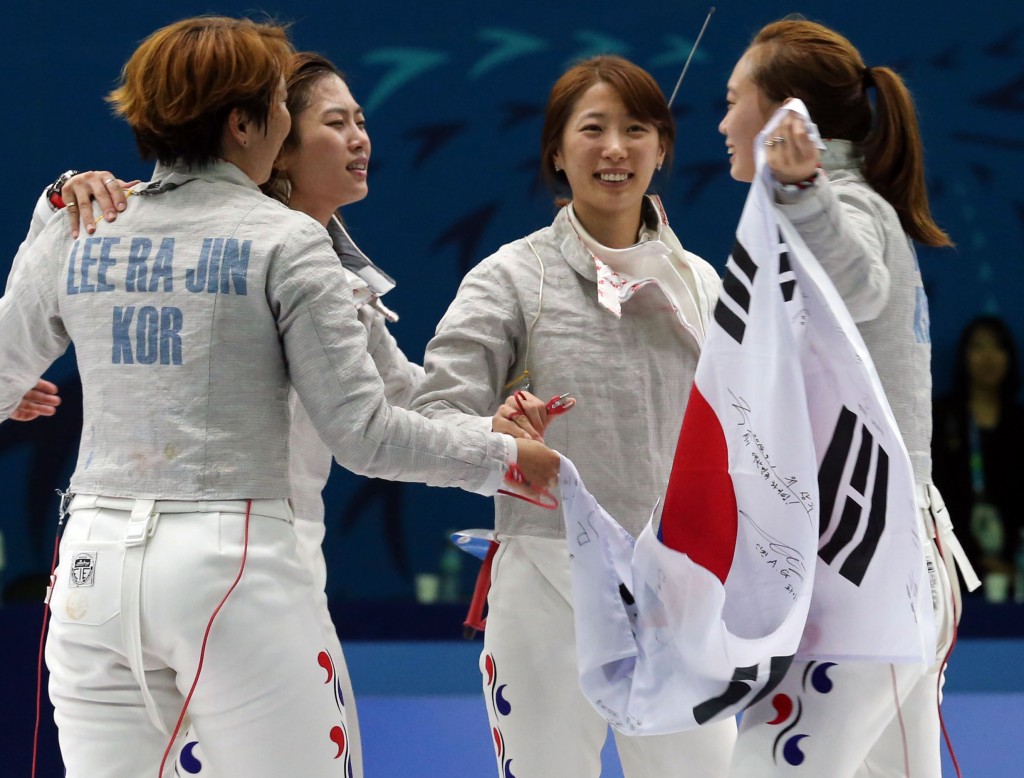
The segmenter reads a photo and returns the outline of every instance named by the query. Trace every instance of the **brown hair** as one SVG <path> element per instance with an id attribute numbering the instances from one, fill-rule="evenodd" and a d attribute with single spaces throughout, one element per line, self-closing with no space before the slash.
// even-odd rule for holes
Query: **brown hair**
<path id="1" fill-rule="evenodd" d="M 278 158 L 287 151 L 293 151 L 298 148 L 300 141 L 297 118 L 310 107 L 313 101 L 313 93 L 318 84 L 331 76 L 336 76 L 344 82 L 345 76 L 330 60 L 314 52 L 299 52 L 293 55 L 290 65 L 290 71 L 286 81 L 287 91 L 287 108 L 293 119 L 289 133 L 283 144 Z M 290 185 L 286 175 L 275 166 L 271 173 L 271 177 L 261 188 L 263 192 L 285 204 L 289 203 Z"/>
<path id="2" fill-rule="evenodd" d="M 554 170 L 553 158 L 560 146 L 564 129 L 579 99 L 590 87 L 599 82 L 606 83 L 614 89 L 632 115 L 640 121 L 655 125 L 665 150 L 665 163 L 671 164 L 675 134 L 675 123 L 665 97 L 657 83 L 649 73 L 633 63 L 619 56 L 602 55 L 579 62 L 566 71 L 554 84 L 548 98 L 541 138 L 541 173 L 552 189 L 569 186 L 564 172 Z"/>
<path id="3" fill-rule="evenodd" d="M 220 154 L 224 125 L 233 108 L 241 110 L 259 127 L 264 129 L 282 76 L 287 74 L 288 63 L 293 50 L 283 26 L 244 19 L 207 16 L 186 19 L 159 29 L 142 42 L 122 69 L 120 85 L 107 96 L 116 114 L 124 118 L 132 128 L 141 157 L 167 163 L 180 159 L 191 165 L 204 165 Z"/>
<path id="4" fill-rule="evenodd" d="M 859 52 L 845 37 L 822 25 L 802 19 L 787 19 L 764 26 L 752 40 L 752 80 L 766 98 L 776 104 L 792 96 L 803 100 L 823 137 L 854 141 L 862 156 L 862 171 L 868 183 L 895 208 L 904 230 L 915 240 L 929 246 L 953 246 L 949 236 L 932 220 L 925 185 L 923 151 L 913 99 L 901 78 L 889 67 L 866 67 Z M 875 105 L 873 109 L 868 89 L 875 86 Z"/>

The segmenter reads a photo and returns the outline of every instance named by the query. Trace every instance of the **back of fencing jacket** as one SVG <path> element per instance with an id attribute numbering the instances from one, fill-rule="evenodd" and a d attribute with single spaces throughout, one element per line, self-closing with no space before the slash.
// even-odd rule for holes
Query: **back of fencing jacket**
<path id="1" fill-rule="evenodd" d="M 357 319 L 349 287 L 325 229 L 315 221 L 268 198 L 234 165 L 219 161 L 205 167 L 158 166 L 152 183 L 141 187 L 114 224 L 101 221 L 93 235 L 72 240 L 63 217 L 55 216 L 31 246 L 20 252 L 7 293 L 0 301 L 0 418 L 7 418 L 48 365 L 74 343 L 84 392 L 84 426 L 72 488 L 76 493 L 186 500 L 288 497 L 287 444 L 290 419 L 288 389 L 293 384 L 320 435 L 342 466 L 363 474 L 492 493 L 516 450 L 510 437 L 491 433 L 450 428 L 386 404 L 383 385 L 367 351 L 365 328 Z"/>

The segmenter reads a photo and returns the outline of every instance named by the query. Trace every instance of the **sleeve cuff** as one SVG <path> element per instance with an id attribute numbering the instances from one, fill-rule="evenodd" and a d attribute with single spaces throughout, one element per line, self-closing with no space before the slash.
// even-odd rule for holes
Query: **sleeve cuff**
<path id="1" fill-rule="evenodd" d="M 506 449 L 504 464 L 498 469 L 492 470 L 484 481 L 474 492 L 486 496 L 494 496 L 503 483 L 509 466 L 517 463 L 518 449 L 514 440 L 510 435 L 500 434 Z"/>

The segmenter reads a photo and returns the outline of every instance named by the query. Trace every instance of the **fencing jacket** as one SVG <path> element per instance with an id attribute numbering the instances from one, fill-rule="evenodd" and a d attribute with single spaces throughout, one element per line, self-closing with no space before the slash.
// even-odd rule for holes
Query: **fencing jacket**
<path id="1" fill-rule="evenodd" d="M 319 433 L 341 465 L 357 473 L 493 493 L 515 451 L 514 440 L 494 433 L 450 428 L 386 404 L 383 384 L 368 352 L 365 328 L 356 317 L 350 288 L 324 227 L 268 198 L 235 166 L 218 160 L 202 169 L 161 165 L 114 223 L 100 222 L 94 235 L 71 239 L 63 216 L 56 216 L 19 258 L 7 292 L 0 302 L 0 418 L 7 418 L 46 367 L 74 342 L 84 395 L 84 429 L 72 489 L 79 493 L 186 500 L 288 497 L 288 390 L 293 384 Z"/>

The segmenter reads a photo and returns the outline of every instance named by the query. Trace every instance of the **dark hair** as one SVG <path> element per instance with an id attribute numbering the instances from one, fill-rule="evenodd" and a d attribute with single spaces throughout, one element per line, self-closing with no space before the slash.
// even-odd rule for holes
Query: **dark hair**
<path id="1" fill-rule="evenodd" d="M 965 403 L 969 398 L 970 377 L 968 371 L 966 356 L 972 337 L 980 330 L 987 330 L 994 335 L 999 345 L 1006 353 L 1008 358 L 1006 374 L 1000 388 L 1000 398 L 1003 404 L 1012 404 L 1016 399 L 1021 383 L 1020 363 L 1014 337 L 1009 327 L 1001 318 L 991 315 L 981 315 L 971 320 L 961 333 L 957 346 L 954 364 L 952 394 L 961 402 Z"/>
<path id="2" fill-rule="evenodd" d="M 157 30 L 142 42 L 123 67 L 119 86 L 106 97 L 116 114 L 124 118 L 132 128 L 141 157 L 169 164 L 178 158 L 191 165 L 203 165 L 220 155 L 222 134 L 229 114 L 237 107 L 261 128 L 265 128 L 282 76 L 287 74 L 287 66 L 293 51 L 284 26 L 225 17 L 204 16 L 186 19 Z"/>
<path id="3" fill-rule="evenodd" d="M 314 52 L 298 52 L 293 55 L 290 65 L 290 71 L 286 81 L 287 95 L 286 104 L 292 119 L 291 128 L 283 144 L 278 158 L 287 151 L 294 151 L 300 144 L 298 117 L 310 107 L 314 98 L 313 93 L 318 84 L 328 77 L 335 76 L 344 81 L 346 77 L 330 60 Z M 264 193 L 286 204 L 289 202 L 290 185 L 286 175 L 275 166 L 268 181 L 260 187 Z"/>
<path id="4" fill-rule="evenodd" d="M 901 77 L 888 67 L 867 67 L 857 49 L 843 36 L 825 26 L 802 19 L 787 19 L 764 26 L 752 40 L 752 80 L 770 102 L 779 103 L 792 96 L 803 100 L 823 137 L 853 141 L 862 155 L 862 171 L 867 182 L 895 208 L 904 230 L 914 239 L 928 246 L 953 246 L 949 236 L 931 219 L 924 174 L 923 150 L 913 100 Z M 875 104 L 873 109 L 868 89 L 875 87 Z"/>
<path id="5" fill-rule="evenodd" d="M 640 121 L 652 124 L 656 127 L 665 150 L 665 164 L 671 164 L 675 134 L 675 123 L 665 97 L 657 83 L 649 73 L 633 63 L 619 56 L 603 55 L 581 61 L 570 68 L 556 81 L 549 94 L 541 137 L 541 174 L 554 191 L 569 186 L 564 172 L 554 170 L 553 159 L 561 143 L 563 131 L 580 97 L 593 85 L 600 82 L 606 83 L 614 89 L 632 115 Z"/>

